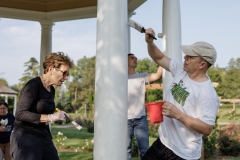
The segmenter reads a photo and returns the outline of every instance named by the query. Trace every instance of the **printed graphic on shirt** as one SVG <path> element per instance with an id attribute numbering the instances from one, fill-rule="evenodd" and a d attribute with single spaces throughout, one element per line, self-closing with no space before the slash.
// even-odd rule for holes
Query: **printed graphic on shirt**
<path id="1" fill-rule="evenodd" d="M 7 117 L 4 121 L 4 119 L 1 119 L 0 124 L 0 126 L 5 126 L 5 128 L 4 132 L 10 132 L 12 127 L 11 125 L 6 125 L 8 124 L 8 120 Z"/>
<path id="2" fill-rule="evenodd" d="M 187 88 L 183 88 L 183 82 L 181 79 L 178 84 L 174 83 L 172 87 L 173 87 L 171 90 L 171 92 L 174 98 L 177 102 L 183 106 L 184 106 L 186 99 L 189 95 L 189 91 L 188 93 L 185 89 Z"/>
<path id="3" fill-rule="evenodd" d="M 1 119 L 0 124 L 1 125 L 7 125 L 8 124 L 8 120 L 7 117 L 4 121 L 4 119 Z"/>
<path id="4" fill-rule="evenodd" d="M 12 128 L 12 125 L 6 125 L 5 128 L 4 132 L 10 132 Z"/>

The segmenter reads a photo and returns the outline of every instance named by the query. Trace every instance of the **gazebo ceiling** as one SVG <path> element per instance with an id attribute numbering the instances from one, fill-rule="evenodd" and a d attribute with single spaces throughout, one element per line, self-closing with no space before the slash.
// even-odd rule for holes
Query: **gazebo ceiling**
<path id="1" fill-rule="evenodd" d="M 0 6 L 3 7 L 18 9 L 28 10 L 35 11 L 48 12 L 64 10 L 70 9 L 74 9 L 79 8 L 96 6 L 97 4 L 97 0 L 1 0 L 0 2 Z"/>
<path id="2" fill-rule="evenodd" d="M 0 0 L 0 17 L 7 18 L 38 21 L 44 19 L 50 19 L 54 21 L 55 22 L 69 20 L 89 18 L 93 18 L 96 17 L 97 13 L 97 0 Z M 128 0 L 128 12 L 132 12 L 145 2 L 146 0 Z"/>

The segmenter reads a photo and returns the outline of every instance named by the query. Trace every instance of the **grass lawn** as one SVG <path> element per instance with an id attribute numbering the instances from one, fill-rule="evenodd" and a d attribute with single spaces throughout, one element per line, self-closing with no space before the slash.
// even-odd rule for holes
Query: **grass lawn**
<path id="1" fill-rule="evenodd" d="M 240 105 L 236 105 L 235 117 L 235 121 L 234 119 L 234 115 L 229 112 L 231 112 L 233 108 L 232 106 L 220 106 L 218 114 L 219 116 L 219 122 L 240 122 Z M 231 117 L 230 119 L 228 118 Z M 230 116 L 232 115 L 232 117 Z"/>
<path id="2" fill-rule="evenodd" d="M 53 140 L 55 144 L 56 143 L 56 139 L 58 132 L 64 133 L 62 134 L 68 138 L 64 141 L 64 143 L 65 149 L 59 149 L 59 154 L 60 160 L 93 160 L 93 153 L 91 152 L 83 151 L 81 148 L 87 144 L 85 142 L 87 138 L 90 142 L 93 138 L 94 133 L 89 133 L 88 134 L 87 129 L 83 128 L 79 131 L 77 129 L 73 128 L 54 128 L 58 125 L 54 125 L 51 130 L 53 136 Z"/>
<path id="3" fill-rule="evenodd" d="M 56 136 L 58 132 L 64 133 L 62 134 L 67 137 L 66 141 L 64 143 L 67 148 L 78 148 L 82 149 L 81 148 L 86 145 L 85 144 L 86 139 L 88 139 L 90 142 L 93 138 L 94 134 L 92 133 L 88 133 L 87 130 L 88 129 L 82 128 L 80 131 L 74 128 L 56 128 L 52 127 L 51 131 L 53 136 L 54 142 L 56 142 Z"/>
<path id="4" fill-rule="evenodd" d="M 60 151 L 59 154 L 60 160 L 93 160 L 93 155 L 92 153 L 82 152 L 74 152 Z"/>
<path id="5" fill-rule="evenodd" d="M 240 160 L 240 158 L 238 157 L 234 158 L 222 157 L 213 157 L 215 158 L 210 158 L 205 160 Z"/>
<path id="6" fill-rule="evenodd" d="M 64 142 L 66 150 L 62 149 L 59 150 L 59 154 L 60 160 L 93 160 L 93 153 L 91 152 L 86 152 L 82 150 L 81 149 L 85 144 L 85 140 L 88 139 L 88 140 L 92 140 L 94 135 L 93 133 L 88 133 L 86 129 L 84 128 L 79 131 L 74 128 L 56 128 L 54 127 L 58 125 L 53 125 L 52 129 L 51 130 L 53 137 L 53 141 L 56 142 L 56 136 L 58 132 L 64 133 L 62 134 L 67 137 L 66 141 Z M 155 138 L 150 138 L 149 141 L 150 141 L 150 145 L 157 139 Z M 76 147 L 77 148 L 80 148 L 80 150 L 79 152 L 75 152 Z M 140 160 L 140 158 L 135 158 L 132 158 L 132 160 Z M 71 149 L 70 151 L 67 149 Z"/>

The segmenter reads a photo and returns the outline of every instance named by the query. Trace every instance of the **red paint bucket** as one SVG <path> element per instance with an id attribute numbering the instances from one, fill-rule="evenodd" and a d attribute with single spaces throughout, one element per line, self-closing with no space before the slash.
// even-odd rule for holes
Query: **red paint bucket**
<path id="1" fill-rule="evenodd" d="M 145 105 L 147 109 L 150 119 L 150 121 L 152 124 L 156 123 L 163 122 L 162 108 L 162 104 L 163 106 L 164 102 L 152 102 L 150 103 L 146 103 Z"/>

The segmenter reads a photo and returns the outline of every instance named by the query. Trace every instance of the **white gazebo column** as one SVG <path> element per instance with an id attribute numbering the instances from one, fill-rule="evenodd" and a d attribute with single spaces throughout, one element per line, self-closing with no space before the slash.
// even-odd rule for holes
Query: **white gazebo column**
<path id="1" fill-rule="evenodd" d="M 163 35 L 162 39 L 163 53 L 172 59 L 181 60 L 182 58 L 182 54 L 180 46 L 181 46 L 181 24 L 180 5 L 180 1 L 178 0 L 163 0 L 163 23 L 162 21 L 163 29 Z M 163 97 L 165 98 L 166 93 L 170 86 L 173 79 L 171 73 L 165 70 L 163 72 Z"/>
<path id="2" fill-rule="evenodd" d="M 52 50 L 52 28 L 53 24 L 54 24 L 52 20 L 46 19 L 44 19 L 39 21 L 41 25 L 42 29 L 41 36 L 41 43 L 40 60 L 40 71 L 39 75 L 43 74 L 44 71 L 43 70 L 42 64 L 44 60 L 46 55 L 50 53 Z"/>
<path id="3" fill-rule="evenodd" d="M 128 40 L 128 53 L 132 52 L 131 51 L 131 29 L 129 25 L 128 28 L 128 36 L 127 34 Z M 129 19 L 131 18 L 129 17 L 128 17 Z"/>
<path id="4" fill-rule="evenodd" d="M 15 116 L 17 104 L 17 95 L 14 95 L 14 106 L 13 113 Z"/>
<path id="5" fill-rule="evenodd" d="M 5 95 L 5 102 L 8 103 L 8 95 Z"/>
<path id="6" fill-rule="evenodd" d="M 131 28 L 132 27 L 128 26 L 128 53 L 132 52 L 131 51 Z M 129 12 L 128 10 L 128 22 L 129 20 L 132 16 L 133 15 L 137 14 L 134 12 Z"/>
<path id="7" fill-rule="evenodd" d="M 128 45 L 128 24 L 127 5 L 127 1 L 117 0 L 98 0 L 97 15 L 97 30 L 96 63 L 95 90 L 94 138 L 94 160 L 127 160 L 127 75 L 127 67 L 128 59 L 127 61 Z"/>

